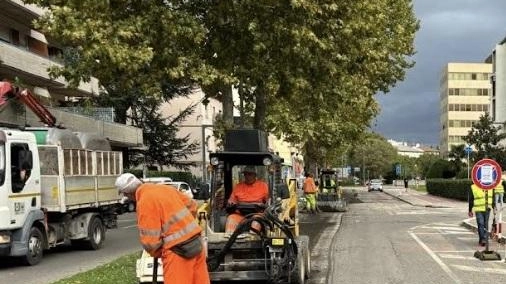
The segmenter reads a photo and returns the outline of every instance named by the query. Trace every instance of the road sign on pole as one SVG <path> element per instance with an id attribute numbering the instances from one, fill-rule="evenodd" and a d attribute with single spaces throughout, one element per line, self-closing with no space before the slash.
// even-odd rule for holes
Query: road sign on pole
<path id="1" fill-rule="evenodd" d="M 475 164 L 472 169 L 472 180 L 475 185 L 484 190 L 488 190 L 493 189 L 501 182 L 501 176 L 502 170 L 499 164 L 495 161 L 491 159 L 482 159 Z"/>
<path id="2" fill-rule="evenodd" d="M 471 145 L 469 145 L 465 147 L 464 150 L 467 155 L 467 179 L 469 179 L 470 171 L 470 155 L 472 152 L 473 151 L 471 147 L 469 146 Z"/>

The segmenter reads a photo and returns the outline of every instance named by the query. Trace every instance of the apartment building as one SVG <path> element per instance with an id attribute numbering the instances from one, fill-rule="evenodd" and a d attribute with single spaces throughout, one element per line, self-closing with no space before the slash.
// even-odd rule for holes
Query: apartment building
<path id="1" fill-rule="evenodd" d="M 33 28 L 32 22 L 44 12 L 41 8 L 33 5 L 26 5 L 20 0 L 1 0 L 0 5 L 0 80 L 18 81 L 32 90 L 37 99 L 47 106 L 50 111 L 57 119 L 57 123 L 62 124 L 67 128 L 76 131 L 95 133 L 108 138 L 115 149 L 143 145 L 142 129 L 137 128 L 113 122 L 113 109 L 108 109 L 108 115 L 103 115 L 99 118 L 88 115 L 80 115 L 62 108 L 70 102 L 97 94 L 99 90 L 99 85 L 97 79 L 93 78 L 88 82 L 82 82 L 77 89 L 67 89 L 68 83 L 62 78 L 51 79 L 47 70 L 50 66 L 62 66 L 62 49 L 58 44 L 53 42 L 43 34 Z M 10 104 L 0 110 L 0 125 L 43 126 L 38 118 L 29 110 L 17 108 Z"/>
<path id="2" fill-rule="evenodd" d="M 465 144 L 464 138 L 483 114 L 490 111 L 490 102 L 491 88 L 490 77 L 492 73 L 492 64 L 486 63 L 449 63 L 443 68 L 440 80 L 440 155 L 445 158 L 448 157 L 448 153 L 453 145 Z"/>
<path id="3" fill-rule="evenodd" d="M 494 122 L 498 124 L 502 124 L 506 122 L 506 37 L 500 42 L 498 43 L 490 56 L 486 59 L 486 63 L 492 64 L 492 75 L 490 80 L 492 85 L 491 104 L 491 116 Z"/>
<path id="4" fill-rule="evenodd" d="M 194 163 L 197 167 L 192 167 L 190 170 L 194 176 L 203 177 L 204 182 L 210 179 L 207 169 L 209 162 L 209 153 L 217 151 L 219 145 L 213 135 L 213 127 L 216 116 L 222 112 L 222 106 L 221 102 L 213 98 L 205 99 L 205 93 L 199 88 L 195 88 L 189 95 L 175 98 L 170 100 L 170 102 L 162 104 L 160 110 L 163 117 L 173 117 L 190 107 L 194 107 L 194 112 L 190 115 L 186 117 L 179 127 L 178 136 L 181 137 L 189 136 L 190 142 L 197 142 L 200 146 L 200 151 L 188 157 L 186 161 L 190 163 Z"/>

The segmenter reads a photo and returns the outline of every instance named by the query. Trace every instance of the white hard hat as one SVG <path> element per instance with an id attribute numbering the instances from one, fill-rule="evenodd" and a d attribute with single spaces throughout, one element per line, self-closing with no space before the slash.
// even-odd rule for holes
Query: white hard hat
<path id="1" fill-rule="evenodd" d="M 132 174 L 130 173 L 125 173 L 121 175 L 116 179 L 115 185 L 119 192 L 124 193 L 130 193 L 135 191 L 139 185 L 143 184 L 142 183 L 139 179 Z"/>

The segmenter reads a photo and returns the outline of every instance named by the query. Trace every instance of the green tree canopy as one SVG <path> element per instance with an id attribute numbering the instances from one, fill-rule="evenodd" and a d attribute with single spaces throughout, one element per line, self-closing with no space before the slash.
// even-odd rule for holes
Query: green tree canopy
<path id="1" fill-rule="evenodd" d="M 379 135 L 369 133 L 365 135 L 363 140 L 353 145 L 350 151 L 350 159 L 354 167 L 359 167 L 368 171 L 371 178 L 376 178 L 387 175 L 391 170 L 392 165 L 397 157 L 397 150 L 385 139 Z"/>
<path id="2" fill-rule="evenodd" d="M 501 131 L 503 127 L 500 125 L 495 125 L 488 112 L 480 117 L 479 121 L 473 125 L 467 136 L 464 138 L 465 142 L 474 147 L 473 157 L 474 159 L 473 163 L 481 159 L 486 158 L 495 159 L 502 167 L 506 167 L 506 158 L 505 147 L 499 142 L 506 138 L 506 132 Z"/>

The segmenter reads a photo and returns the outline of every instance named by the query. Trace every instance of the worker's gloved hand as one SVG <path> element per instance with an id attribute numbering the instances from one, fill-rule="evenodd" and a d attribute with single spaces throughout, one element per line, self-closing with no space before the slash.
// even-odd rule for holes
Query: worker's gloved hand
<path id="1" fill-rule="evenodd" d="M 238 204 L 228 203 L 225 209 L 227 213 L 231 214 L 232 213 L 236 211 L 237 205 Z"/>

